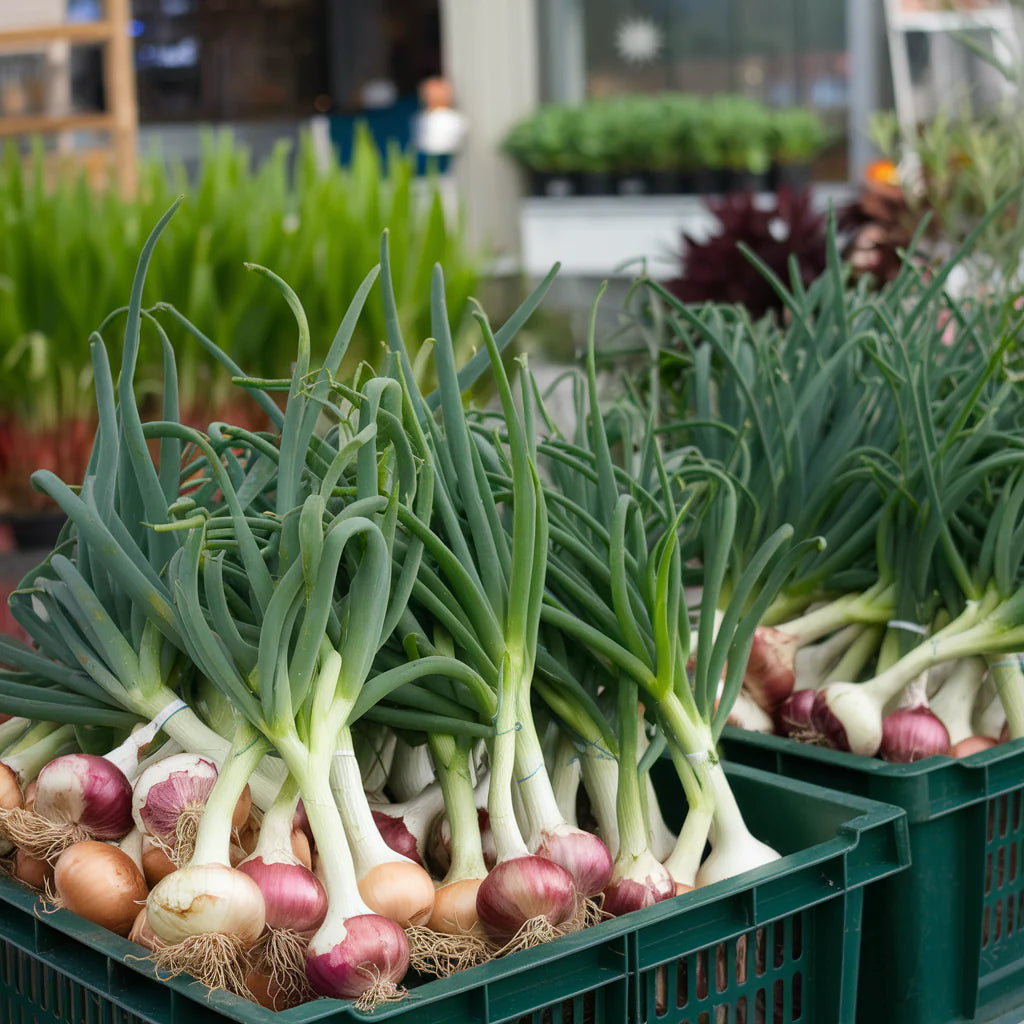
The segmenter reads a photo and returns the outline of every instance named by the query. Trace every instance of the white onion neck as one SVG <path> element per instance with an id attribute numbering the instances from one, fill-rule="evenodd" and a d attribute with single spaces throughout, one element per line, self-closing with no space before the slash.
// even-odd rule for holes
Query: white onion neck
<path id="1" fill-rule="evenodd" d="M 293 776 L 289 773 L 272 805 L 264 814 L 261 822 L 256 846 L 252 855 L 261 858 L 267 863 L 281 859 L 281 854 L 286 854 L 285 860 L 290 861 L 294 855 L 292 850 L 291 837 L 295 813 L 298 801 L 298 785 Z"/>
<path id="2" fill-rule="evenodd" d="M 239 733 L 221 767 L 200 819 L 195 848 L 190 864 L 201 865 L 217 863 L 230 866 L 230 846 L 233 814 L 244 789 L 268 748 L 267 742 L 248 727 L 239 727 Z"/>
<path id="3" fill-rule="evenodd" d="M 543 750 L 533 720 L 528 698 L 519 700 L 518 719 L 520 727 L 515 736 L 515 754 L 514 761 L 516 781 L 526 818 L 525 826 L 528 833 L 527 846 L 531 848 L 535 847 L 542 832 L 563 827 L 566 823 L 558 805 L 544 759 Z"/>
<path id="4" fill-rule="evenodd" d="M 513 667 L 511 656 L 506 652 L 500 673 L 498 707 L 495 719 L 495 733 L 492 743 L 491 768 L 488 793 L 488 806 L 491 830 L 499 862 L 530 855 L 516 817 L 513 795 L 518 730 L 522 728 L 517 716 L 520 666 Z"/>
<path id="5" fill-rule="evenodd" d="M 845 627 L 823 641 L 805 646 L 796 653 L 794 665 L 795 677 L 794 690 L 807 689 L 817 689 L 823 682 L 827 675 L 840 660 L 867 627 L 860 624 L 853 624 Z"/>
<path id="6" fill-rule="evenodd" d="M 800 648 L 852 623 L 873 624 L 885 623 L 894 614 L 894 587 L 880 582 L 862 593 L 845 595 L 821 607 L 775 627 L 779 630 L 793 636 Z"/>
<path id="7" fill-rule="evenodd" d="M 698 884 L 704 885 L 727 878 L 778 859 L 780 854 L 754 837 L 746 826 L 720 761 L 707 764 L 700 775 L 714 797 L 714 810 L 710 835 L 712 852 L 697 873 Z"/>
<path id="8" fill-rule="evenodd" d="M 581 756 L 581 769 L 585 788 L 590 801 L 592 811 L 597 821 L 600 837 L 608 848 L 613 858 L 617 856 L 619 845 L 619 835 L 616 811 L 617 776 L 617 761 L 612 755 L 600 748 L 588 744 Z"/>
<path id="9" fill-rule="evenodd" d="M 15 753 L 3 757 L 3 762 L 16 776 L 22 786 L 33 780 L 48 763 L 63 754 L 75 752 L 78 748 L 73 727 L 69 725 L 63 725 Z"/>
<path id="10" fill-rule="evenodd" d="M 371 913 L 361 896 L 345 829 L 330 785 L 330 759 L 332 751 L 326 751 L 316 756 L 306 749 L 294 734 L 275 737 L 275 744 L 297 781 L 311 830 L 320 853 L 319 869 L 328 897 L 328 913 L 317 935 L 338 942 L 345 933 L 344 921 L 351 916 Z"/>
<path id="11" fill-rule="evenodd" d="M 403 802 L 414 798 L 436 779 L 428 745 L 424 744 L 413 746 L 398 738 L 394 747 L 387 779 L 387 787 L 396 800 Z"/>
<path id="12" fill-rule="evenodd" d="M 409 862 L 407 858 L 391 849 L 384 841 L 374 820 L 362 787 L 362 777 L 352 744 L 350 731 L 344 727 L 339 733 L 336 750 L 331 760 L 330 773 L 330 786 L 339 810 L 349 845 L 357 877 L 361 878 L 377 865 L 385 862 L 396 861 Z"/>
<path id="13" fill-rule="evenodd" d="M 884 631 L 882 626 L 869 626 L 862 631 L 823 680 L 824 684 L 843 680 L 858 679 L 865 668 L 876 654 Z"/>
<path id="14" fill-rule="evenodd" d="M 677 841 L 677 837 L 665 823 L 660 807 L 658 796 L 649 773 L 645 773 L 644 778 L 646 809 L 648 825 L 649 846 L 656 859 L 663 860 L 669 856 Z"/>
<path id="15" fill-rule="evenodd" d="M 0 756 L 22 736 L 32 724 L 28 719 L 17 717 L 13 717 L 0 724 Z"/>
<path id="16" fill-rule="evenodd" d="M 573 827 L 578 827 L 576 808 L 577 797 L 581 779 L 581 761 L 569 736 L 563 734 L 554 746 L 552 770 L 550 776 L 554 796 L 559 812 L 566 823 Z"/>
<path id="17" fill-rule="evenodd" d="M 999 697 L 1000 704 L 1009 727 L 1010 739 L 1018 739 L 1024 736 L 1024 675 L 1018 657 L 1012 653 L 985 657 Z"/>

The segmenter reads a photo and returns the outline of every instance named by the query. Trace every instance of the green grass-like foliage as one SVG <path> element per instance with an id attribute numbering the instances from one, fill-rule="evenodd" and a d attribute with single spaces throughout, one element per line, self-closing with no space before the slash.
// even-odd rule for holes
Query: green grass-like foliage
<path id="1" fill-rule="evenodd" d="M 416 182 L 413 160 L 394 149 L 383 159 L 366 130 L 358 134 L 352 164 L 319 166 L 312 142 L 304 138 L 295 153 L 285 140 L 256 168 L 248 150 L 225 132 L 204 137 L 198 174 L 190 181 L 183 165 L 151 157 L 143 162 L 138 197 L 127 201 L 112 190 L 95 193 L 82 175 L 47 181 L 40 148 L 27 161 L 11 146 L 0 161 L 0 420 L 11 417 L 42 429 L 89 415 L 93 402 L 89 361 L 89 336 L 123 300 L 124 281 L 130 279 L 142 242 L 177 194 L 185 195 L 175 230 L 154 256 L 143 304 L 159 299 L 181 309 L 238 362 L 266 377 L 286 377 L 294 351 L 294 325 L 286 308 L 268 299 L 264 285 L 244 267 L 245 262 L 272 264 L 292 283 L 305 305 L 315 338 L 330 338 L 360 280 L 376 262 L 381 231 L 388 228 L 399 320 L 411 338 L 429 336 L 430 269 L 439 262 L 446 266 L 447 306 L 458 318 L 478 278 L 478 266 L 468 253 L 460 228 L 447 223 L 438 190 L 430 183 Z M 181 343 L 179 360 L 182 412 L 215 408 L 228 393 L 231 383 L 197 344 Z M 356 329 L 348 359 L 379 362 L 385 325 L 380 310 L 367 307 Z M 144 337 L 138 381 L 158 378 L 160 353 L 153 337 Z"/>

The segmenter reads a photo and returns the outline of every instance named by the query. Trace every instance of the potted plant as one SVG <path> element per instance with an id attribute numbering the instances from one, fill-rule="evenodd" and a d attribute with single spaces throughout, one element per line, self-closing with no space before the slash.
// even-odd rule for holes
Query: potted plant
<path id="1" fill-rule="evenodd" d="M 531 193 L 538 196 L 561 197 L 575 194 L 578 188 L 572 152 L 571 140 L 577 115 L 573 108 L 553 105 L 539 109 L 534 115 L 517 123 L 505 138 L 503 149 L 529 172 Z"/>
<path id="2" fill-rule="evenodd" d="M 660 107 L 657 97 L 640 96 L 623 98 L 610 103 L 608 113 L 608 131 L 614 165 L 614 185 L 616 193 L 622 195 L 642 195 L 652 190 L 651 170 L 654 165 L 655 149 L 665 129 L 658 116 Z"/>
<path id="3" fill-rule="evenodd" d="M 717 100 L 713 106 L 706 106 L 695 112 L 690 153 L 693 187 L 694 191 L 701 194 L 719 194 L 729 190 L 729 174 L 725 166 L 725 147 L 727 136 L 720 126 L 715 112 L 721 104 Z"/>
<path id="4" fill-rule="evenodd" d="M 662 194 L 686 193 L 694 191 L 693 165 L 694 135 L 698 117 L 698 104 L 693 98 L 685 95 L 661 97 L 651 108 L 651 117 L 655 127 L 650 156 L 652 191 Z"/>
<path id="5" fill-rule="evenodd" d="M 760 104 L 741 96 L 723 97 L 714 104 L 711 116 L 713 120 L 712 129 L 720 141 L 723 166 L 728 173 L 727 190 L 756 192 L 768 189 L 768 175 L 771 165 L 771 122 L 769 112 Z"/>
<path id="6" fill-rule="evenodd" d="M 573 151 L 580 170 L 581 192 L 586 195 L 605 195 L 612 192 L 612 172 L 616 161 L 617 141 L 615 137 L 616 113 L 608 104 L 592 103 L 580 108 L 572 137 Z"/>
<path id="7" fill-rule="evenodd" d="M 824 147 L 827 137 L 826 131 L 820 117 L 812 111 L 799 108 L 791 108 L 773 112 L 771 129 L 773 154 L 773 174 L 776 187 L 804 188 L 809 184 L 811 164 Z"/>

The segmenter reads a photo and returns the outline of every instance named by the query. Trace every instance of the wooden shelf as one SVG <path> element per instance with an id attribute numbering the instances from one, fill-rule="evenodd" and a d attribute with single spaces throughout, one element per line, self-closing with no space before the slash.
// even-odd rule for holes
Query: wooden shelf
<path id="1" fill-rule="evenodd" d="M 71 23 L 4 30 L 0 30 L 0 52 L 11 50 L 21 50 L 45 46 L 55 42 L 67 42 L 77 45 L 102 44 L 110 41 L 113 37 L 116 29 L 114 23 L 108 19 L 94 22 L 78 23 Z"/>
<path id="2" fill-rule="evenodd" d="M 66 93 L 63 100 L 50 100 L 49 112 L 30 115 L 0 115 L 0 138 L 36 134 L 63 135 L 62 145 L 72 143 L 69 132 L 100 131 L 108 136 L 107 150 L 121 193 L 133 195 L 137 187 L 137 117 L 132 42 L 129 31 L 131 19 L 130 0 L 104 0 L 103 16 L 97 21 L 82 23 L 64 23 L 0 29 L 0 54 L 36 49 L 44 52 L 62 48 L 56 44 L 102 46 L 102 63 L 107 110 L 101 112 L 78 114 L 57 113 L 69 105 Z M 67 82 L 69 73 L 65 59 L 62 81 Z M 73 149 L 61 154 L 61 158 L 73 156 Z"/>
<path id="3" fill-rule="evenodd" d="M 68 131 L 112 131 L 116 125 L 114 115 L 103 112 L 93 113 L 71 114 L 61 116 L 47 115 L 6 116 L 0 117 L 0 138 L 27 134 L 52 134 Z"/>

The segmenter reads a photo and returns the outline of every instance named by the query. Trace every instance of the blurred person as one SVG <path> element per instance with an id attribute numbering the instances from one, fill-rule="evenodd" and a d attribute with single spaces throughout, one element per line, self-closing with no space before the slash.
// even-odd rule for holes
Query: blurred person
<path id="1" fill-rule="evenodd" d="M 467 129 L 466 117 L 453 107 L 453 89 L 449 80 L 441 76 L 431 76 L 421 82 L 418 89 L 419 98 L 422 110 L 414 119 L 413 140 L 418 151 L 428 156 L 444 157 L 453 155 L 459 149 Z"/>

